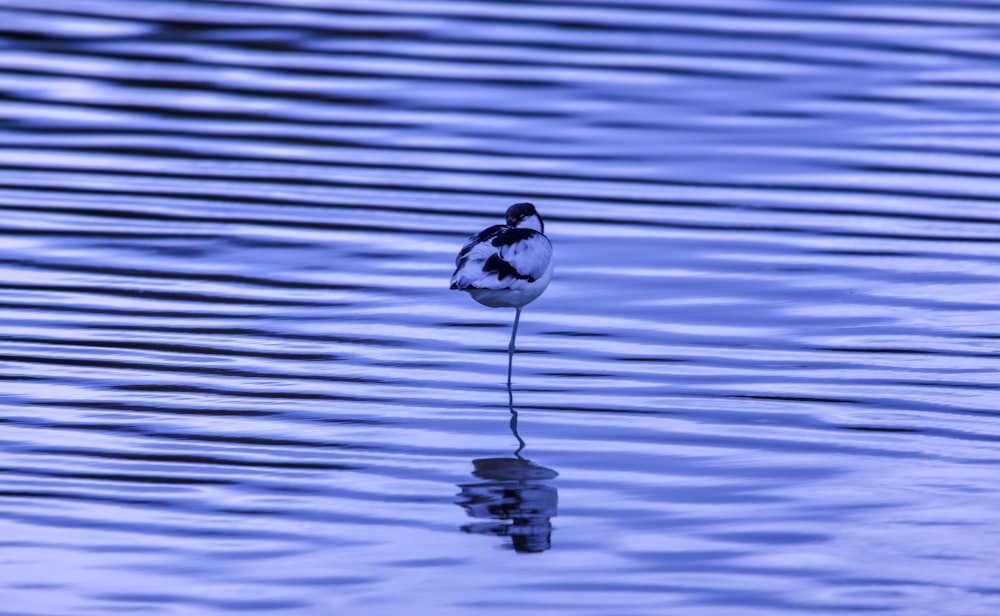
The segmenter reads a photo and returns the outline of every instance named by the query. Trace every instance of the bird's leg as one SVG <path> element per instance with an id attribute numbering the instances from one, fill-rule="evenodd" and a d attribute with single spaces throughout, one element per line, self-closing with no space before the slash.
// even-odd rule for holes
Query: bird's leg
<path id="1" fill-rule="evenodd" d="M 509 343 L 508 350 L 509 353 L 513 353 L 515 350 L 515 340 L 520 316 L 521 312 L 521 308 L 517 306 L 516 311 L 515 319 L 513 324 L 512 335 Z"/>
<path id="2" fill-rule="evenodd" d="M 511 384 L 512 368 L 513 355 L 515 351 L 515 341 L 518 323 L 521 311 L 521 307 L 517 307 L 516 312 L 511 339 L 508 348 L 508 371 L 507 380 L 508 390 L 510 391 Z"/>

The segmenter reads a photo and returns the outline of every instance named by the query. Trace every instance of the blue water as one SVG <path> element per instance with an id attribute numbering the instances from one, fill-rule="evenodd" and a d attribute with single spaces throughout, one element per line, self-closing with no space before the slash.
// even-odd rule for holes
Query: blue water
<path id="1" fill-rule="evenodd" d="M 0 0 L 0 615 L 265 614 L 605 615 L 996 614 L 1000 606 L 997 370 L 1000 336 L 999 6 L 981 2 L 597 1 L 524 2 Z M 493 223 L 517 200 L 536 203 L 555 248 L 555 281 L 522 315 L 510 391 L 505 384 L 512 311 L 486 308 L 447 288 L 456 253 L 469 235 Z"/>

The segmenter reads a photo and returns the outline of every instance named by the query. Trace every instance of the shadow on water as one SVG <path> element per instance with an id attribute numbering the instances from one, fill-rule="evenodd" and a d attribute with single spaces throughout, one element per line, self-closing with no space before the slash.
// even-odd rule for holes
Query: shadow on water
<path id="1" fill-rule="evenodd" d="M 559 476 L 555 470 L 541 466 L 523 457 L 522 452 L 526 445 L 518 430 L 518 414 L 513 404 L 512 386 L 508 380 L 508 398 L 511 417 L 509 425 L 518 445 L 512 457 L 473 459 L 473 475 L 483 481 L 458 485 L 461 490 L 457 503 L 472 517 L 489 521 L 471 523 L 462 527 L 462 532 L 511 537 L 515 551 L 531 553 L 542 552 L 551 548 L 552 518 L 557 515 L 558 490 L 545 482 Z"/>

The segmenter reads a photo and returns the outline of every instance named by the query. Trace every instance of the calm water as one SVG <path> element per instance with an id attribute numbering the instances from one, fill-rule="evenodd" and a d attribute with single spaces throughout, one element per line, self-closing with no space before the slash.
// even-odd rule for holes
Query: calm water
<path id="1" fill-rule="evenodd" d="M 1000 610 L 1000 423 L 1000 73 L 1000 5 L 991 2 L 597 1 L 0 0 L 0 452 L 0 613 L 6 616 L 268 614 L 600 615 L 911 614 L 994 615 Z M 498 221 L 510 202 L 536 202 L 557 252 L 556 279 L 522 317 L 511 393 L 504 385 L 511 311 L 486 309 L 447 288 L 455 253 L 469 234 Z"/>

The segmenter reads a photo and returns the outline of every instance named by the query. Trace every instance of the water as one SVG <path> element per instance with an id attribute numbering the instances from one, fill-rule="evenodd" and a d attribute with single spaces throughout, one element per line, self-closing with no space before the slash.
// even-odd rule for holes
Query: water
<path id="1" fill-rule="evenodd" d="M 0 420 L 2 427 L 0 614 L 510 614 L 994 614 L 1000 608 L 997 355 L 1000 342 L 1000 219 L 997 6 L 991 3 L 718 1 L 530 2 L 2 0 L 0 71 Z M 504 386 L 511 310 L 490 310 L 447 288 L 455 253 L 469 234 L 498 221 L 510 202 L 536 202 L 556 250 L 556 278 L 543 297 L 523 311 L 511 392 Z"/>

